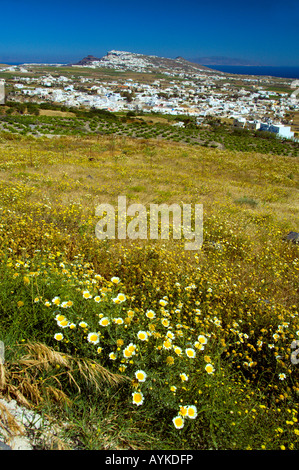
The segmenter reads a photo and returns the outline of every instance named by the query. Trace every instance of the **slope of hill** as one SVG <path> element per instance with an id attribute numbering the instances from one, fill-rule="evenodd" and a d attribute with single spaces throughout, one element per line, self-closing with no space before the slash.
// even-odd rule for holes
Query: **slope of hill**
<path id="1" fill-rule="evenodd" d="M 74 66 L 99 67 L 104 67 L 118 69 L 125 71 L 129 70 L 134 71 L 151 72 L 158 71 L 166 73 L 187 73 L 203 71 L 216 73 L 205 66 L 199 64 L 193 63 L 181 57 L 174 59 L 165 58 L 152 55 L 147 55 L 122 51 L 111 50 L 103 58 L 96 58 L 89 55 L 73 65 Z"/>
<path id="2" fill-rule="evenodd" d="M 38 430 L 32 418 L 27 433 L 37 450 L 125 450 L 129 452 L 175 449 L 179 451 L 228 450 L 298 450 L 298 345 L 298 245 L 281 240 L 286 233 L 298 230 L 298 159 L 278 155 L 215 149 L 113 135 L 71 136 L 32 139 L 22 135 L 17 138 L 8 132 L 0 134 L 1 201 L 0 246 L 0 339 L 5 346 L 5 363 L 1 364 L 0 387 L 2 398 L 12 400 L 43 416 Z M 203 247 L 195 252 L 184 249 L 186 238 L 174 239 L 174 217 L 166 227 L 170 238 L 145 239 L 140 229 L 144 215 L 152 228 L 149 210 L 151 204 L 195 208 L 194 203 L 203 205 Z M 118 195 L 126 195 L 127 203 L 121 213 L 125 235 L 119 239 L 110 232 L 105 240 L 95 237 L 95 231 L 100 219 L 116 228 L 119 222 Z M 0 428 L 19 430 L 0 406 Z M 108 205 L 113 210 L 104 218 Z"/>
<path id="3" fill-rule="evenodd" d="M 76 63 L 70 65 L 80 65 L 84 66 L 89 65 L 96 61 L 99 61 L 100 59 L 95 57 L 92 55 L 88 55 Z"/>

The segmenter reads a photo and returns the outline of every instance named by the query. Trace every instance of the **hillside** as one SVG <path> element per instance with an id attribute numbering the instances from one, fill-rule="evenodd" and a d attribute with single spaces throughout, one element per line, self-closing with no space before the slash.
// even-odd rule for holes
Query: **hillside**
<path id="1" fill-rule="evenodd" d="M 68 64 L 71 65 L 80 65 L 84 66 L 92 64 L 93 62 L 97 62 L 101 60 L 100 59 L 93 56 L 93 55 L 89 55 L 85 57 L 77 62 L 78 63 L 72 64 Z"/>
<path id="2" fill-rule="evenodd" d="M 298 450 L 298 364 L 292 344 L 298 337 L 298 245 L 282 240 L 289 231 L 299 231 L 298 194 L 298 159 L 290 156 L 218 149 L 148 138 L 139 139 L 124 135 L 72 135 L 48 138 L 25 136 L 3 131 L 0 135 L 1 200 L 0 249 L 0 339 L 5 345 L 6 362 L 1 367 L 0 394 L 33 409 L 52 422 L 49 440 L 42 440 L 40 431 L 28 424 L 27 433 L 37 449 L 64 448 L 84 450 L 235 450 Z M 132 237 L 100 239 L 95 236 L 95 226 L 101 219 L 94 209 L 105 202 L 107 214 L 115 206 L 118 219 L 118 196 L 126 196 L 127 206 L 142 204 L 146 209 L 151 204 L 203 204 L 204 243 L 199 251 L 185 251 L 184 239 L 140 239 Z"/>
<path id="3" fill-rule="evenodd" d="M 99 59 L 89 55 L 76 63 L 72 64 L 74 66 L 81 66 L 104 67 L 122 70 L 123 71 L 131 71 L 156 72 L 189 73 L 201 71 L 210 71 L 207 67 L 189 61 L 181 57 L 174 59 L 165 58 L 152 55 L 147 55 L 122 51 L 112 50 L 103 57 Z"/>

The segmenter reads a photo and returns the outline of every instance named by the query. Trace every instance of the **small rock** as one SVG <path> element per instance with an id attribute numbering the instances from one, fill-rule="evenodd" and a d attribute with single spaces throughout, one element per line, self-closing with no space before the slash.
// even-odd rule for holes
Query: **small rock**
<path id="1" fill-rule="evenodd" d="M 18 426 L 19 426 L 19 430 L 12 435 L 0 427 L 0 430 L 5 437 L 7 444 L 0 442 L 0 450 L 3 448 L 2 445 L 4 446 L 8 444 L 11 450 L 33 450 L 33 446 L 29 438 L 26 436 L 28 429 L 34 430 L 35 429 L 42 429 L 45 424 L 48 424 L 43 420 L 42 416 L 35 412 L 24 407 L 18 405 L 17 400 L 12 400 L 8 401 L 4 399 L 0 399 L 0 402 L 15 419 Z"/>
<path id="2" fill-rule="evenodd" d="M 12 450 L 12 448 L 8 445 L 6 444 L 2 441 L 0 441 L 0 450 Z"/>
<path id="3" fill-rule="evenodd" d="M 32 447 L 28 438 L 20 436 L 13 436 L 9 441 L 10 446 L 12 450 L 33 450 L 33 447 Z"/>
<path id="4" fill-rule="evenodd" d="M 299 234 L 298 232 L 290 231 L 287 235 L 283 237 L 283 240 L 288 241 L 292 241 L 294 243 L 299 243 Z"/>

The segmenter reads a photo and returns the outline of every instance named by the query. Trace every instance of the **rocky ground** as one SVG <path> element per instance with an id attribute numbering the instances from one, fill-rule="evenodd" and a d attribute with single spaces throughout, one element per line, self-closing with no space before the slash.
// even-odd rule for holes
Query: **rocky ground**
<path id="1" fill-rule="evenodd" d="M 45 450 L 60 447 L 56 442 L 59 441 L 58 432 L 50 423 L 39 414 L 24 407 L 19 406 L 15 400 L 6 400 L 2 398 L 0 400 L 0 450 Z"/>

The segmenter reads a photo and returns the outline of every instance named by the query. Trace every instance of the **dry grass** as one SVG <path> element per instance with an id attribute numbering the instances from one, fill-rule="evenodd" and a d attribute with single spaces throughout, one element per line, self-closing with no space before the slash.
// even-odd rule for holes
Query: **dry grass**
<path id="1" fill-rule="evenodd" d="M 293 121 L 292 125 L 291 126 L 291 130 L 296 133 L 299 133 L 299 111 L 295 112 L 294 112 L 292 117 Z"/>
<path id="2" fill-rule="evenodd" d="M 142 116 L 136 116 L 136 118 L 139 118 L 147 122 L 147 123 L 151 123 L 155 124 L 158 123 L 165 124 L 169 124 L 168 120 L 169 119 L 158 116 L 154 116 L 150 115 L 151 116 L 144 115 L 140 115 Z"/>
<path id="3" fill-rule="evenodd" d="M 101 392 L 103 383 L 110 386 L 118 385 L 131 379 L 124 376 L 112 373 L 103 367 L 98 362 L 88 359 L 78 359 L 66 354 L 63 354 L 41 343 L 27 343 L 21 346 L 24 351 L 20 358 L 13 362 L 8 362 L 4 365 L 0 364 L 0 393 L 9 399 L 14 399 L 21 405 L 29 408 L 40 405 L 44 402 L 45 398 L 59 405 L 66 404 L 70 405 L 71 401 L 63 390 L 65 381 L 71 386 L 75 386 L 79 394 L 82 388 L 86 386 L 92 387 L 93 391 L 99 393 Z"/>
<path id="4" fill-rule="evenodd" d="M 14 417 L 3 403 L 0 403 L 0 430 L 5 433 L 7 437 L 11 437 L 17 435 L 23 434 L 23 430 Z"/>
<path id="5" fill-rule="evenodd" d="M 76 117 L 76 115 L 74 113 L 70 112 L 59 111 L 53 110 L 48 110 L 40 109 L 40 110 L 39 114 L 42 116 L 49 116 L 66 117 Z"/>
<path id="6" fill-rule="evenodd" d="M 146 204 L 150 202 L 176 202 L 184 199 L 184 203 L 195 202 L 204 204 L 206 214 L 212 209 L 216 201 L 224 201 L 229 204 L 245 196 L 258 201 L 256 211 L 270 212 L 282 220 L 288 219 L 291 225 L 296 223 L 298 211 L 298 164 L 297 159 L 282 156 L 243 152 L 236 153 L 215 149 L 191 148 L 186 145 L 171 144 L 166 142 L 154 142 L 115 137 L 112 150 L 111 137 L 77 139 L 70 136 L 48 142 L 44 140 L 13 142 L 16 157 L 12 156 L 11 142 L 2 143 L 3 160 L 11 159 L 10 166 L 15 159 L 22 161 L 13 173 L 9 165 L 1 170 L 1 180 L 15 184 L 24 178 L 23 169 L 33 179 L 25 178 L 26 187 L 35 188 L 30 200 L 40 200 L 39 181 L 43 183 L 42 196 L 59 197 L 67 204 L 74 200 L 82 202 L 86 210 L 94 211 L 94 207 L 100 203 L 115 203 L 118 195 L 127 194 L 128 198 Z"/>

